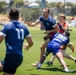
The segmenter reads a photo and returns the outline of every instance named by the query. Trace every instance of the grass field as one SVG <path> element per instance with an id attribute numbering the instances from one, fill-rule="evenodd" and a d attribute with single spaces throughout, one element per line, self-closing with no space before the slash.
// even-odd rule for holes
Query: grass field
<path id="1" fill-rule="evenodd" d="M 32 64 L 33 62 L 37 62 L 39 59 L 40 50 L 40 46 L 43 41 L 43 36 L 44 36 L 43 32 L 45 31 L 42 31 L 38 28 L 40 27 L 33 27 L 35 28 L 29 27 L 27 28 L 31 31 L 30 32 L 32 35 L 34 42 L 34 43 L 33 47 L 28 50 L 30 51 L 25 51 L 23 48 L 23 54 L 24 58 L 23 62 L 19 68 L 18 67 L 17 71 L 15 75 L 76 75 L 76 71 L 75 71 L 72 73 L 68 73 L 62 72 L 63 68 L 62 67 L 57 59 L 55 59 L 53 66 L 49 67 L 47 65 L 43 64 L 40 70 L 36 70 L 36 67 L 33 67 Z M 69 33 L 71 33 L 71 43 L 72 41 L 75 47 L 75 51 L 73 54 L 69 48 L 67 48 L 67 53 L 73 55 L 75 58 L 76 56 L 76 28 L 74 27 L 69 27 L 73 30 Z M 64 58 L 64 59 L 68 66 L 69 70 L 76 70 L 76 63 L 74 61 Z M 5 54 L 5 47 L 4 40 L 0 46 L 0 60 L 2 60 L 4 58 Z M 50 60 L 52 54 L 51 54 L 47 57 L 46 61 Z M 2 73 L 0 73 L 0 75 L 2 75 Z M 1 25 L 0 27 L 1 29 Z"/>

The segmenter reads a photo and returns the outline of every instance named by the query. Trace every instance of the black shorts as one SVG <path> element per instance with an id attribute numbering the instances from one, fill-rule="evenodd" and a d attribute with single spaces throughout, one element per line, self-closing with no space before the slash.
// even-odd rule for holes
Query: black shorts
<path id="1" fill-rule="evenodd" d="M 23 56 L 22 55 L 14 54 L 7 54 L 4 60 L 1 62 L 3 66 L 3 72 L 14 74 L 15 74 L 17 67 L 19 67 L 23 60 Z"/>

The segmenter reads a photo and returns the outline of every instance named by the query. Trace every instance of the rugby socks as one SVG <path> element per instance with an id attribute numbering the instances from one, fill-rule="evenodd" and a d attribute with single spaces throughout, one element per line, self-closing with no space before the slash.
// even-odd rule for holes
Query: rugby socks
<path id="1" fill-rule="evenodd" d="M 37 67 L 37 69 L 41 69 L 40 68 L 42 64 L 40 62 Z"/>

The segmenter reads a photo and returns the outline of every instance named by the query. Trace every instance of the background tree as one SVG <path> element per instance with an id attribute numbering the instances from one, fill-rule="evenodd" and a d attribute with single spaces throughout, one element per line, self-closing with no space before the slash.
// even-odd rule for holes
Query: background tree
<path id="1" fill-rule="evenodd" d="M 17 7 L 17 8 L 23 5 L 23 0 L 10 0 L 9 6 L 12 7 Z"/>
<path id="2" fill-rule="evenodd" d="M 58 2 L 57 5 L 58 12 L 61 13 L 63 12 L 64 14 L 64 4 L 62 2 Z"/>
<path id="3" fill-rule="evenodd" d="M 4 1 L 1 1 L 0 4 L 0 13 L 6 13 L 7 5 L 8 4 Z"/>
<path id="4" fill-rule="evenodd" d="M 50 4 L 50 8 L 53 8 L 57 6 L 57 2 L 50 2 L 49 6 Z"/>
<path id="5" fill-rule="evenodd" d="M 76 5 L 75 3 L 72 7 L 71 11 L 71 15 L 74 16 L 76 15 Z"/>
<path id="6" fill-rule="evenodd" d="M 72 8 L 73 4 L 74 3 L 69 2 L 66 2 L 65 5 L 66 6 L 71 6 Z"/>
<path id="7" fill-rule="evenodd" d="M 17 8 L 23 5 L 23 0 L 14 0 L 14 4 Z"/>
<path id="8" fill-rule="evenodd" d="M 37 19 L 40 15 L 41 13 L 40 9 L 34 8 L 36 9 L 33 9 L 22 7 L 21 12 L 20 10 L 21 16 L 22 18 L 23 16 L 23 20 L 26 22 L 29 21 L 33 21 Z"/>

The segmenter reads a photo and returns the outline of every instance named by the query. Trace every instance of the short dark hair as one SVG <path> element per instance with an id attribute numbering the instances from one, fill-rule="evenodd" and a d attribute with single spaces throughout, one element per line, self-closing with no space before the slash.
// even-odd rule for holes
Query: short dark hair
<path id="1" fill-rule="evenodd" d="M 19 10 L 16 8 L 12 8 L 11 10 L 10 8 L 9 14 L 10 18 L 14 20 L 17 20 L 19 17 Z"/>
<path id="2" fill-rule="evenodd" d="M 48 13 L 50 13 L 50 11 L 48 7 L 43 8 L 46 10 L 47 10 Z"/>
<path id="3" fill-rule="evenodd" d="M 70 33 L 71 32 L 67 31 L 65 33 L 66 36 L 70 37 Z"/>

